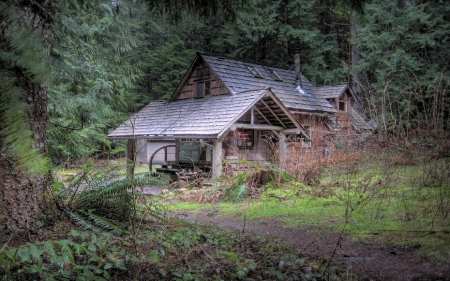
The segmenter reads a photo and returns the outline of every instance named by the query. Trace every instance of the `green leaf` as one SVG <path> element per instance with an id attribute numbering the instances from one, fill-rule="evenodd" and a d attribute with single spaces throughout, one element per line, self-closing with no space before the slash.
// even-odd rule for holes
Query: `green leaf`
<path id="1" fill-rule="evenodd" d="M 105 263 L 104 268 L 106 270 L 107 270 L 111 268 L 115 266 L 113 265 L 115 264 L 111 263 L 107 262 L 109 263 Z"/>
<path id="2" fill-rule="evenodd" d="M 243 279 L 247 274 L 244 270 L 239 270 L 236 272 L 238 279 Z"/>

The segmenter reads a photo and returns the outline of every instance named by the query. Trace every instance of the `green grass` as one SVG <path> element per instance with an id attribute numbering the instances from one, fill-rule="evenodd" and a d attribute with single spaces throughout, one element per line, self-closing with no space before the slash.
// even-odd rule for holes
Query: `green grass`
<path id="1" fill-rule="evenodd" d="M 419 248 L 427 255 L 437 259 L 450 257 L 450 178 L 449 166 L 450 159 L 442 159 L 434 162 L 412 165 L 392 166 L 382 162 L 364 161 L 324 171 L 320 186 L 312 187 L 296 182 L 290 182 L 278 187 L 268 184 L 259 198 L 255 199 L 248 198 L 236 204 L 228 203 L 202 205 L 190 204 L 175 204 L 170 207 L 177 210 L 189 210 L 199 212 L 204 209 L 220 209 L 220 215 L 225 216 L 244 217 L 256 220 L 271 219 L 283 222 L 286 227 L 315 226 L 319 229 L 340 232 L 345 224 L 345 233 L 356 239 L 383 239 L 395 246 L 406 248 Z"/>

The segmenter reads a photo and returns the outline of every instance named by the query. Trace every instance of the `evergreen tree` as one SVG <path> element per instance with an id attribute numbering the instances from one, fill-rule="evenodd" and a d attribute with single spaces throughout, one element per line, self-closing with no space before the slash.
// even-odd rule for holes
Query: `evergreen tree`
<path id="1" fill-rule="evenodd" d="M 296 50 L 300 51 L 302 72 L 315 84 L 322 84 L 346 80 L 347 71 L 349 27 L 347 14 L 342 13 L 333 1 L 299 0 L 286 0 L 268 1 L 256 0 L 251 10 L 241 12 L 236 23 L 227 25 L 219 32 L 215 31 L 217 25 L 209 24 L 213 28 L 208 33 L 217 36 L 209 48 L 215 53 L 221 54 L 263 64 L 282 67 L 293 67 L 294 54 Z"/>
<path id="2" fill-rule="evenodd" d="M 386 130 L 408 132 L 413 129 L 421 127 L 429 129 L 448 129 L 449 105 L 449 85 L 450 73 L 447 68 L 450 60 L 450 6 L 443 1 L 403 1 L 375 0 L 367 5 L 366 16 L 367 23 L 359 29 L 358 37 L 354 38 L 356 44 L 360 44 L 361 58 L 359 69 L 360 75 L 366 88 L 365 95 L 366 100 L 371 107 L 370 112 L 373 118 L 379 120 L 379 125 Z"/>
<path id="3" fill-rule="evenodd" d="M 2 74 L 0 98 L 1 102 L 0 113 L 0 200 L 0 227 L 2 233 L 22 231 L 31 228 L 43 209 L 45 188 L 49 183 L 48 173 L 50 166 L 46 164 L 47 144 L 46 126 L 47 122 L 47 102 L 48 98 L 47 83 L 51 73 L 52 64 L 49 55 L 52 51 L 51 36 L 59 17 L 65 16 L 62 9 L 59 14 L 54 0 L 19 1 L 7 0 L 0 3 L 0 61 Z M 185 10 L 196 13 L 213 15 L 222 10 L 231 17 L 235 14 L 234 9 L 247 1 L 241 0 L 229 0 L 225 1 L 211 0 L 187 0 L 181 1 L 168 0 L 164 1 L 148 1 L 150 6 L 175 15 Z M 109 100 L 111 92 L 96 87 L 110 86 L 101 80 L 104 76 L 99 75 L 91 78 L 81 79 L 87 89 L 92 89 L 92 94 L 96 94 L 99 99 Z M 78 1 L 67 1 L 59 4 L 69 4 L 64 7 L 76 10 L 81 7 Z M 102 42 L 101 46 L 85 46 L 87 50 L 95 51 L 95 48 L 101 48 L 110 42 Z M 116 44 L 116 50 L 125 51 L 120 44 Z M 99 3 L 95 1 L 90 1 L 93 8 Z M 104 3 L 105 7 L 118 2 Z M 55 52 L 58 56 L 64 56 L 62 49 L 59 54 Z M 67 86 L 71 83 L 63 83 L 62 89 Z M 75 73 L 80 71 L 73 65 Z M 77 89 L 77 94 L 84 94 Z M 105 26 L 100 23 L 97 27 Z M 124 59 L 119 56 L 117 60 Z M 115 7 L 120 9 L 120 4 Z M 200 4 L 206 4 L 203 8 Z"/>
<path id="4" fill-rule="evenodd" d="M 125 0 L 114 4 L 89 2 L 77 3 L 60 7 L 65 13 L 59 17 L 54 29 L 53 55 L 55 68 L 49 88 L 49 108 L 48 139 L 50 156 L 54 163 L 58 164 L 69 159 L 76 159 L 84 155 L 92 155 L 99 152 L 103 145 L 109 147 L 109 142 L 106 138 L 107 128 L 114 127 L 133 104 L 136 98 L 133 92 L 133 87 L 140 78 L 139 64 L 136 59 L 137 47 L 140 43 L 136 36 L 142 29 L 137 21 L 129 15 L 131 8 Z"/>
<path id="5" fill-rule="evenodd" d="M 47 81 L 51 73 L 51 61 L 49 55 L 51 40 L 53 19 L 55 15 L 54 1 L 41 1 L 12 1 L 0 2 L 0 175 L 0 233 L 5 234 L 31 228 L 38 217 L 43 207 L 45 186 L 49 184 L 50 180 L 46 158 L 47 86 Z"/>

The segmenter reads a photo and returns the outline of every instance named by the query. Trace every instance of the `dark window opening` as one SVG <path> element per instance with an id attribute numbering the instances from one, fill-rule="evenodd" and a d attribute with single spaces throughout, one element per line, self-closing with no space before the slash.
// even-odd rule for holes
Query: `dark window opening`
<path id="1" fill-rule="evenodd" d="M 279 75 L 273 70 L 269 69 L 268 71 L 274 80 L 279 81 L 283 81 Z"/>
<path id="2" fill-rule="evenodd" d="M 346 111 L 346 103 L 342 101 L 339 101 L 339 110 L 342 111 Z"/>
<path id="3" fill-rule="evenodd" d="M 263 76 L 257 68 L 255 67 L 248 66 L 248 68 L 253 75 L 255 77 L 260 78 L 264 78 Z"/>
<path id="4" fill-rule="evenodd" d="M 198 81 L 196 87 L 196 93 L 195 97 L 200 98 L 198 97 L 203 97 L 211 95 L 210 94 L 210 81 Z"/>

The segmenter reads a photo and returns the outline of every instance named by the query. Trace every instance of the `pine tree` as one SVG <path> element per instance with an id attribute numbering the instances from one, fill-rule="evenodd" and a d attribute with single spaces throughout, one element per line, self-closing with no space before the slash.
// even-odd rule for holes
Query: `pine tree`
<path id="1" fill-rule="evenodd" d="M 448 99 L 450 95 L 449 90 L 450 73 L 447 68 L 450 60 L 450 23 L 449 18 L 450 6 L 441 1 L 399 1 L 377 0 L 367 4 L 366 17 L 367 23 L 358 29 L 359 34 L 354 43 L 360 44 L 361 58 L 359 69 L 360 75 L 366 88 L 365 95 L 367 103 L 371 105 L 372 118 L 377 119 L 384 130 L 407 132 L 415 128 L 440 129 L 449 128 L 448 119 L 449 106 Z"/>
<path id="2" fill-rule="evenodd" d="M 52 31 L 51 27 L 55 12 L 54 1 L 7 1 L 0 3 L 0 130 L 0 203 L 0 233 L 14 232 L 31 228 L 43 208 L 44 190 L 51 180 L 48 173 L 49 166 L 46 161 L 47 83 L 48 79 L 51 74 L 51 64 L 49 54 Z"/>
<path id="3" fill-rule="evenodd" d="M 59 17 L 53 31 L 54 35 L 53 55 L 55 68 L 49 88 L 49 111 L 48 136 L 50 157 L 55 164 L 86 155 L 92 155 L 99 152 L 103 146 L 108 147 L 110 142 L 106 139 L 105 130 L 118 124 L 116 120 L 121 120 L 135 101 L 134 86 L 141 77 L 140 65 L 136 57 L 137 48 L 140 43 L 136 35 L 142 30 L 135 18 L 129 16 L 131 7 L 124 1 L 116 4 L 106 3 L 85 2 L 71 6 L 66 5 L 60 9 L 65 11 L 64 16 Z"/>
<path id="4" fill-rule="evenodd" d="M 47 163 L 47 143 L 46 128 L 47 122 L 48 80 L 51 74 L 52 65 L 49 55 L 52 51 L 52 44 L 51 39 L 58 17 L 63 17 L 65 13 L 58 13 L 56 4 L 69 4 L 71 9 L 79 10 L 81 3 L 89 4 L 85 1 L 64 1 L 60 3 L 51 0 L 19 1 L 7 0 L 0 3 L 0 60 L 2 76 L 0 98 L 1 102 L 0 113 L 0 203 L 0 227 L 1 233 L 23 231 L 32 227 L 42 211 L 44 200 L 44 191 L 49 182 L 48 172 L 50 167 Z M 247 1 L 241 0 L 229 0 L 225 1 L 211 0 L 189 0 L 181 1 L 167 0 L 165 1 L 148 1 L 151 8 L 162 8 L 162 12 L 167 11 L 174 15 L 186 10 L 196 13 L 214 15 L 221 10 L 231 18 L 235 13 L 235 8 L 242 5 Z M 103 85 L 99 80 L 88 79 L 82 81 L 93 84 L 87 86 Z M 96 1 L 87 1 L 95 6 L 100 3 Z M 96 94 L 101 95 L 105 93 L 100 90 Z M 199 4 L 207 4 L 204 8 Z M 120 2 L 115 1 L 104 5 Z M 122 47 L 118 44 L 117 49 Z"/>

